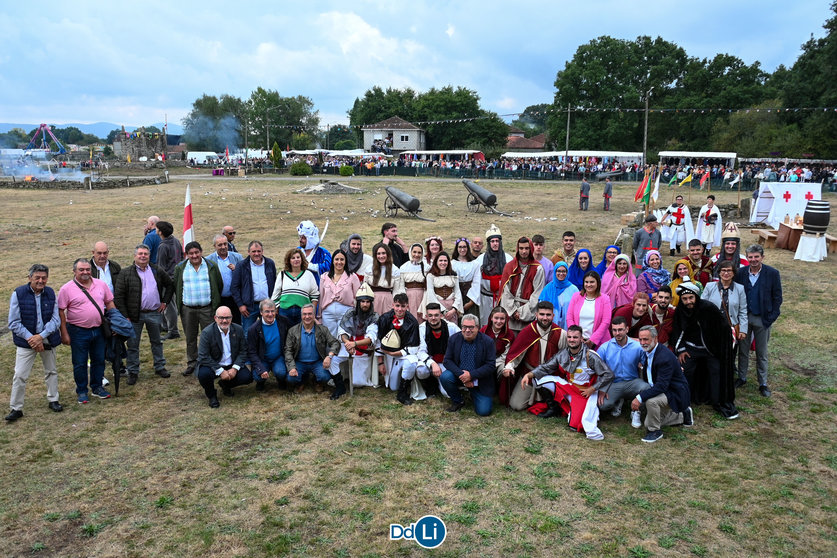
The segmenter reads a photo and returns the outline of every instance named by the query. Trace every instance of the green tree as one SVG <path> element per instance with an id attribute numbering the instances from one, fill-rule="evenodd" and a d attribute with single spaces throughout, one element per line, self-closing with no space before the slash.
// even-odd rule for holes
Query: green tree
<path id="1" fill-rule="evenodd" d="M 831 3 L 832 17 L 825 22 L 826 35 L 818 39 L 812 38 L 802 45 L 802 53 L 790 69 L 779 67 L 771 78 L 771 82 L 780 92 L 784 107 L 795 108 L 837 107 L 837 0 Z M 815 111 L 789 111 L 783 114 L 783 121 L 793 125 L 802 134 L 802 152 L 816 155 L 817 158 L 834 158 L 837 153 L 837 121 L 834 111 L 813 110 Z"/>
<path id="2" fill-rule="evenodd" d="M 346 139 L 338 141 L 334 146 L 333 149 L 338 151 L 351 150 L 356 149 L 356 143 L 354 138 L 350 139 Z"/>
<path id="3" fill-rule="evenodd" d="M 408 121 L 416 120 L 415 103 L 418 95 L 411 88 L 399 89 L 388 88 L 384 90 L 374 85 L 371 89 L 367 90 L 362 98 L 356 98 L 351 109 L 347 113 L 352 127 L 358 127 L 379 122 L 386 119 L 397 116 Z M 362 132 L 359 138 L 362 139 Z"/>
<path id="4" fill-rule="evenodd" d="M 314 102 L 305 96 L 283 97 L 276 91 L 259 87 L 252 92 L 249 100 L 252 110 L 250 116 L 251 130 L 249 142 L 252 147 L 268 146 L 268 126 L 271 143 L 274 139 L 282 145 L 290 144 L 294 133 L 305 132 L 310 135 L 316 134 L 319 126 L 319 113 L 314 108 Z"/>
<path id="5" fill-rule="evenodd" d="M 271 158 L 273 165 L 275 169 L 280 167 L 283 157 L 281 149 L 278 142 L 274 141 L 272 148 Z"/>
<path id="6" fill-rule="evenodd" d="M 313 136 L 305 132 L 299 132 L 293 134 L 292 138 L 290 143 L 293 149 L 298 150 L 308 150 L 314 148 L 314 140 Z"/>
<path id="7" fill-rule="evenodd" d="M 7 148 L 21 148 L 25 147 L 32 135 L 27 135 L 23 129 L 19 128 L 13 128 L 7 132 L 0 134 L 0 147 Z"/>
<path id="8" fill-rule="evenodd" d="M 351 127 L 343 125 L 337 125 L 329 128 L 323 139 L 322 143 L 326 149 L 355 149 L 357 146 L 357 135 L 352 131 Z M 339 145 L 343 145 L 344 147 L 336 147 Z M 347 144 L 350 147 L 345 147 Z"/>

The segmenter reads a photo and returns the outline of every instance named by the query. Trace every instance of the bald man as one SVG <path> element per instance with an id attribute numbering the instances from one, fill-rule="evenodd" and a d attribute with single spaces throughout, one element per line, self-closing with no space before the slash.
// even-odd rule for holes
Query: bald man
<path id="1" fill-rule="evenodd" d="M 103 241 L 99 241 L 94 244 L 92 252 L 92 257 L 89 261 L 92 269 L 91 277 L 104 281 L 113 295 L 114 287 L 117 277 L 121 270 L 120 265 L 113 261 L 109 260 L 109 246 Z"/>
<path id="2" fill-rule="evenodd" d="M 153 215 L 148 217 L 144 230 L 144 238 L 142 244 L 148 246 L 151 252 L 150 263 L 157 265 L 157 252 L 161 239 L 156 230 L 157 223 L 160 221 L 159 217 Z"/>

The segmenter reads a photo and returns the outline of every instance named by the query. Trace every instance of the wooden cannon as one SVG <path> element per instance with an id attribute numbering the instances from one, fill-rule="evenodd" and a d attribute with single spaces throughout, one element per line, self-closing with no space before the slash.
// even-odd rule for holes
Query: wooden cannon
<path id="1" fill-rule="evenodd" d="M 394 187 L 389 186 L 385 188 L 387 193 L 387 197 L 384 203 L 385 217 L 395 217 L 399 209 L 416 218 L 428 221 L 435 222 L 435 220 L 420 216 L 420 202 L 417 198 Z"/>
<path id="2" fill-rule="evenodd" d="M 512 215 L 496 210 L 497 202 L 497 196 L 479 185 L 473 181 L 464 179 L 463 183 L 468 192 L 466 203 L 467 211 L 477 213 L 480 208 L 484 206 L 486 213 L 494 213 L 506 216 Z"/>

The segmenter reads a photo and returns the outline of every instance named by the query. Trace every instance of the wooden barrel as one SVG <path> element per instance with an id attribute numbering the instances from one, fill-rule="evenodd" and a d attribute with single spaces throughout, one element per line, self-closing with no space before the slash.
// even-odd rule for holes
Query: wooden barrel
<path id="1" fill-rule="evenodd" d="M 830 202 L 822 200 L 809 200 L 806 207 L 803 217 L 803 229 L 806 234 L 825 234 L 829 224 L 830 218 Z"/>

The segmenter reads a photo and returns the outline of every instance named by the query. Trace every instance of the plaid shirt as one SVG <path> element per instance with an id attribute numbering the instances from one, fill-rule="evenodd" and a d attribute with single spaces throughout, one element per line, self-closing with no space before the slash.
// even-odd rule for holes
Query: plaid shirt
<path id="1" fill-rule="evenodd" d="M 191 263 L 186 263 L 183 273 L 183 282 L 182 303 L 187 306 L 205 306 L 211 304 L 211 292 L 208 266 L 206 260 L 202 259 L 200 267 L 196 270 Z"/>

